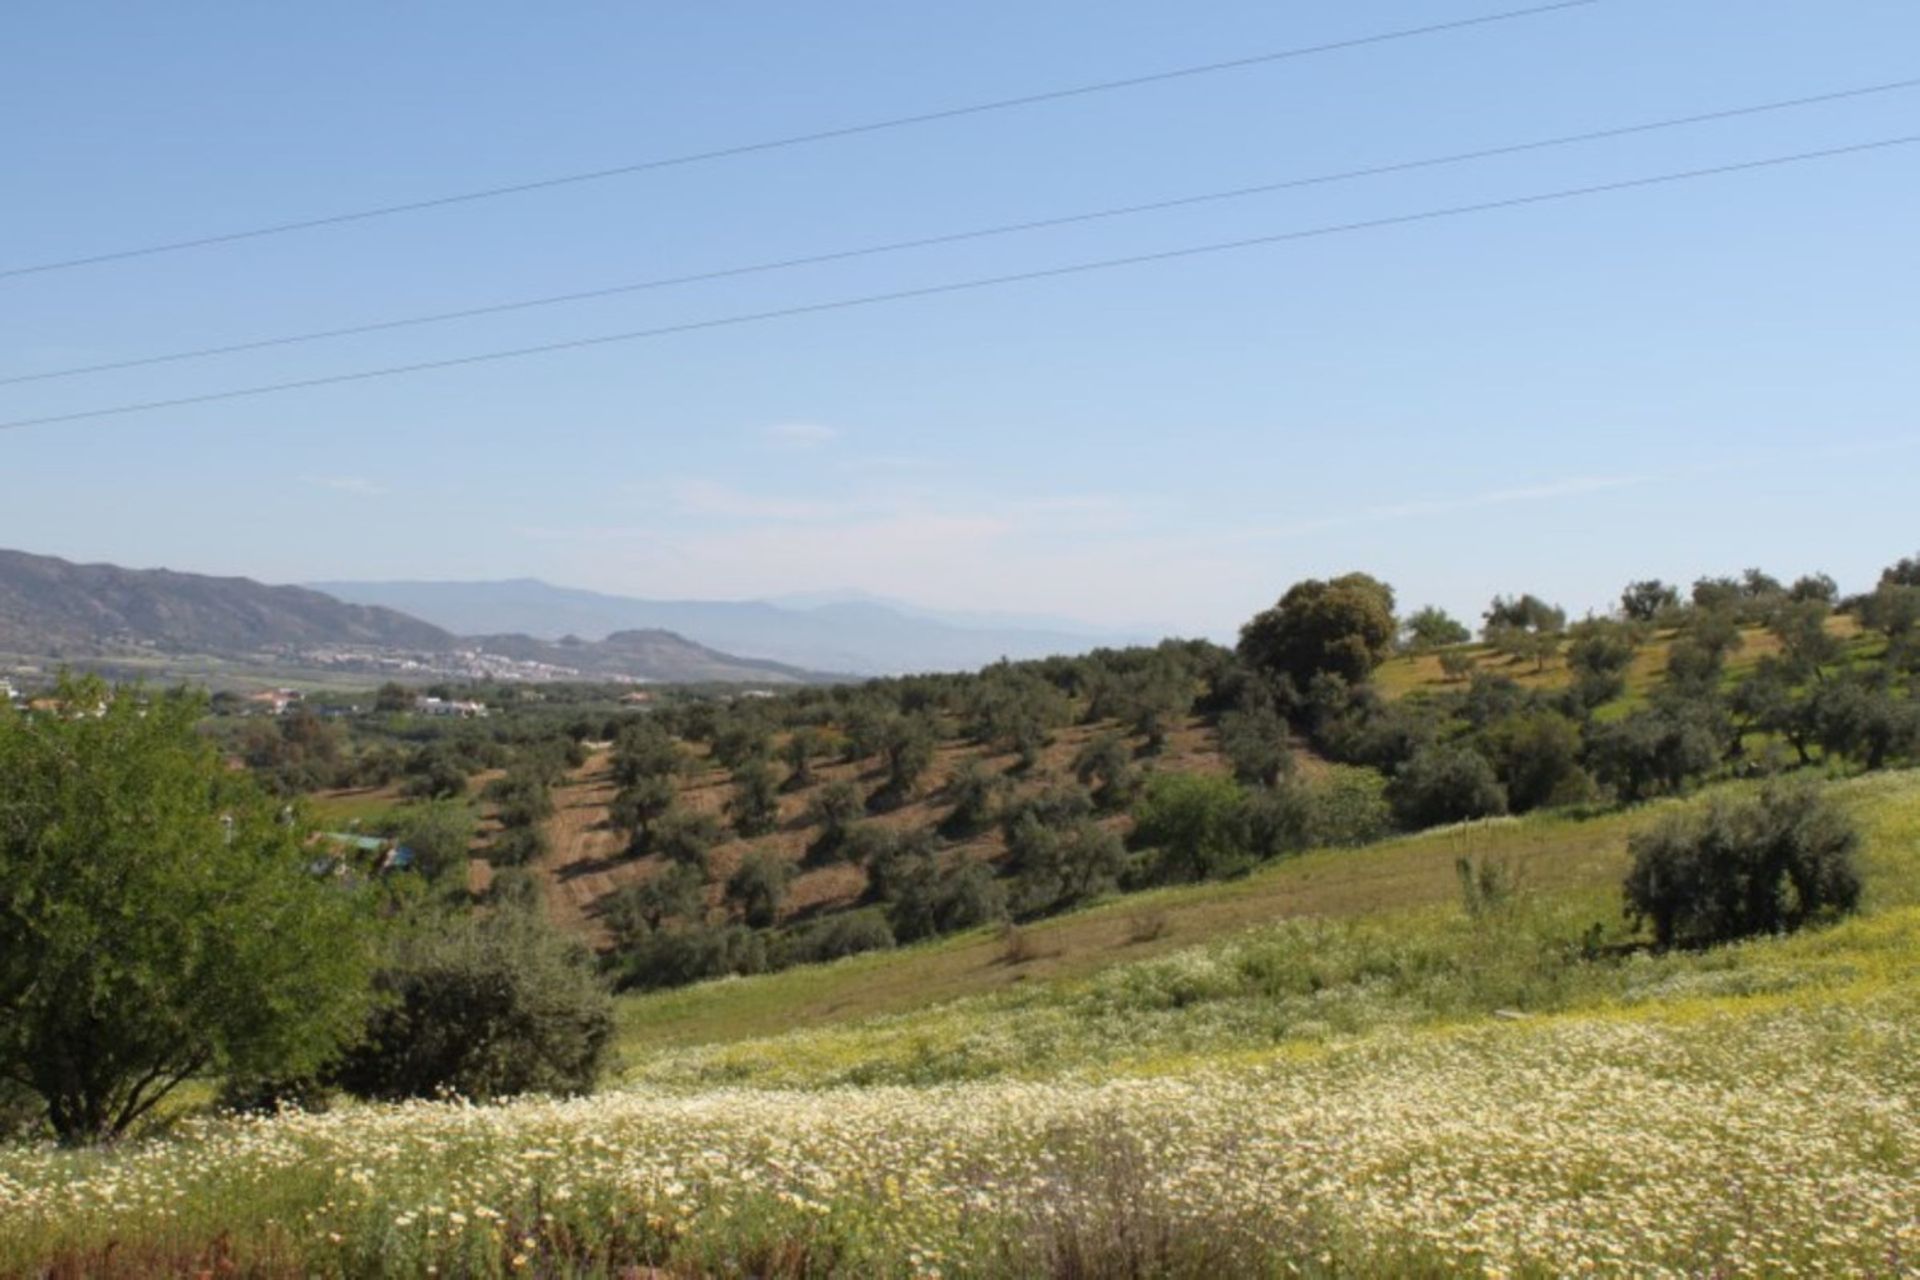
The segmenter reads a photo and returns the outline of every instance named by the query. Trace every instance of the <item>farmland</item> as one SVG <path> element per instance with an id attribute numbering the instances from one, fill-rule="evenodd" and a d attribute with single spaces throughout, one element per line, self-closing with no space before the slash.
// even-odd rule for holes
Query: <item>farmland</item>
<path id="1" fill-rule="evenodd" d="M 1299 858 L 1250 880 L 1153 894 L 1170 925 L 1159 939 L 1129 941 L 1130 902 L 1035 926 L 1036 959 L 1010 966 L 998 935 L 965 936 L 893 954 L 631 999 L 623 1006 L 623 1086 L 577 1101 L 341 1107 L 325 1115 L 182 1122 L 172 1137 L 93 1156 L 25 1148 L 0 1157 L 0 1270 L 65 1263 L 106 1274 L 228 1264 L 262 1273 L 515 1274 L 657 1265 L 671 1274 L 1006 1274 L 1513 1272 L 1896 1274 L 1920 1246 L 1920 1042 L 1920 775 L 1898 772 L 1833 785 L 1869 836 L 1862 858 L 1874 892 L 1863 916 L 1828 930 L 1703 953 L 1582 957 L 1562 944 L 1593 918 L 1611 922 L 1621 840 L 1646 812 L 1580 822 L 1546 816 Z M 1464 846 L 1524 856 L 1531 887 L 1498 930 L 1474 923 L 1445 900 L 1455 852 Z"/>
<path id="2" fill-rule="evenodd" d="M 1387 591 L 1360 575 L 1303 586 L 1333 607 L 1262 614 L 1236 651 L 1196 642 L 762 697 L 684 690 L 636 704 L 595 689 L 495 690 L 487 717 L 426 724 L 387 688 L 365 713 L 232 716 L 194 725 L 191 704 L 72 697 L 99 715 L 29 717 L 8 746 L 66 778 L 36 741 L 149 732 L 155 710 L 183 728 L 169 747 L 239 790 L 246 770 L 293 798 L 250 801 L 262 849 L 299 850 L 302 820 L 384 830 L 416 851 L 409 870 L 364 860 L 288 886 L 320 911 L 367 905 L 363 953 L 314 939 L 331 960 L 383 965 L 315 1077 L 199 1073 L 142 1124 L 45 1120 L 58 1137 L 0 1148 L 0 1274 L 1015 1276 L 1494 1274 L 1902 1274 L 1919 1249 L 1920 729 L 1900 581 L 1848 612 L 1772 590 L 1678 611 L 1677 630 L 1616 618 L 1573 625 L 1526 596 L 1481 646 L 1395 652 Z"/>

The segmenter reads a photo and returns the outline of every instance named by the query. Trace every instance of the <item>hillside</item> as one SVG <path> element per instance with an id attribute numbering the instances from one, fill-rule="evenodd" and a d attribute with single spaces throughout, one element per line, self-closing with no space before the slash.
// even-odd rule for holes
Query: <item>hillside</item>
<path id="1" fill-rule="evenodd" d="M 456 637 L 437 626 L 385 607 L 350 604 L 306 587 L 265 585 L 246 578 L 217 577 L 164 570 L 132 570 L 106 564 L 78 564 L 52 557 L 0 549 L 0 648 L 20 652 L 70 651 L 77 655 L 138 646 L 183 653 L 241 653 L 273 648 L 332 644 L 443 651 L 456 646 Z"/>
<path id="2" fill-rule="evenodd" d="M 940 617 L 875 600 L 687 601 L 638 599 L 558 586 L 531 579 L 486 582 L 323 582 L 310 585 L 344 600 L 399 609 L 461 634 L 517 632 L 549 640 L 572 634 L 592 640 L 631 629 L 668 630 L 721 650 L 810 669 L 876 675 L 916 671 L 972 669 L 1005 657 L 1015 660 L 1085 652 L 1095 647 L 1141 641 L 1140 637 L 1089 627 L 1069 628 L 1047 619 Z"/>
<path id="3" fill-rule="evenodd" d="M 1920 1241 L 1920 1131 L 1911 1102 L 1919 1085 L 1920 775 L 1909 770 L 1828 784 L 1864 833 L 1865 913 L 1833 927 L 1701 952 L 1622 948 L 1616 893 L 1626 839 L 1669 805 L 1586 820 L 1544 814 L 1298 857 L 1235 882 L 1166 890 L 1029 927 L 1018 942 L 985 930 L 899 951 L 622 1001 L 624 1084 L 585 1098 L 338 1107 L 326 1113 L 188 1121 L 178 1138 L 78 1154 L 45 1144 L 0 1150 L 0 1271 L 133 1275 L 162 1272 L 536 1274 L 1025 1276 L 1894 1274 Z M 1477 918 L 1449 894 L 1462 850 L 1513 857 L 1530 878 L 1514 902 Z"/>
<path id="4" fill-rule="evenodd" d="M 21 659 L 73 663 L 123 678 L 188 679 L 240 684 L 289 679 L 331 682 L 344 675 L 390 674 L 406 680 L 445 678 L 636 680 L 672 683 L 791 684 L 834 677 L 775 662 L 734 656 L 665 630 L 625 630 L 594 640 L 538 638 L 522 634 L 461 635 L 382 605 L 347 603 L 312 588 L 270 585 L 244 578 L 85 564 L 15 551 L 0 551 L 0 653 Z"/>
<path id="5" fill-rule="evenodd" d="M 626 833 L 612 826 L 608 811 L 616 792 L 608 753 L 602 750 L 555 792 L 555 812 L 547 827 L 552 852 L 537 868 L 547 886 L 547 899 L 555 921 L 604 948 L 610 941 L 601 912 L 610 893 L 661 875 L 671 863 L 658 854 L 630 855 Z M 796 869 L 783 915 L 789 921 L 813 920 L 857 906 L 868 892 L 868 874 L 859 866 L 839 861 L 810 865 L 805 850 L 819 830 L 807 809 L 834 782 L 854 781 L 871 791 L 880 781 L 873 760 L 816 764 L 816 782 L 780 795 L 778 828 L 768 836 L 741 840 L 730 833 L 710 852 L 714 895 L 750 852 L 771 853 Z M 939 826 L 952 804 L 946 791 L 956 772 L 975 761 L 1004 778 L 1014 757 L 961 742 L 941 746 L 925 779 L 908 802 L 871 816 L 869 822 L 896 833 Z M 1106 722 L 1066 727 L 1044 751 L 1038 766 L 1010 784 L 1010 796 L 1028 796 L 1072 778 L 1072 759 L 1089 741 L 1119 726 Z M 1143 763 L 1147 771 L 1218 773 L 1227 770 L 1210 727 L 1189 719 L 1170 734 L 1166 748 Z M 679 803 L 688 811 L 722 820 L 733 788 L 727 770 L 708 764 L 697 767 L 680 782 Z M 950 857 L 996 863 L 1005 853 L 1004 835 L 996 826 L 953 842 Z M 1124 830 L 1124 814 L 1105 819 L 1109 828 Z"/>

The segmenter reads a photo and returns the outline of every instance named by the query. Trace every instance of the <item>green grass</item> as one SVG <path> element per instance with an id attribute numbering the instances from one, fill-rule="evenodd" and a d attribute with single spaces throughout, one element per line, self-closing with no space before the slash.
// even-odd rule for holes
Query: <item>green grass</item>
<path id="1" fill-rule="evenodd" d="M 618 1017 L 624 1078 L 673 1088 L 743 1083 L 789 1087 L 1158 1069 L 1155 1064 L 1408 1026 L 1487 1017 L 1492 1011 L 1544 1012 L 1645 1004 L 1661 992 L 1753 994 L 1811 986 L 1846 987 L 1858 973 L 1920 976 L 1920 771 L 1873 775 L 1830 784 L 1863 829 L 1867 914 L 1830 930 L 1696 953 L 1636 954 L 1618 894 L 1629 835 L 1677 801 L 1584 820 L 1555 814 L 1461 826 L 1354 850 L 1325 850 L 1272 865 L 1241 881 L 1155 891 L 1021 929 L 1019 963 L 1002 937 L 986 930 L 922 947 L 622 1000 Z M 1482 920 L 1469 919 L 1460 904 L 1455 861 L 1463 856 L 1500 862 L 1521 886 L 1511 904 Z"/>

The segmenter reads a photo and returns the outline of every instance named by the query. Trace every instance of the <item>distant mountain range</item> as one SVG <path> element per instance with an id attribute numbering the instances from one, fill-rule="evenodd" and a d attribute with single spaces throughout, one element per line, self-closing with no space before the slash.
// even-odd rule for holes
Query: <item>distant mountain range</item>
<path id="1" fill-rule="evenodd" d="M 471 628 L 488 634 L 463 634 L 390 607 L 345 602 L 320 590 L 163 570 L 133 570 L 0 549 L 0 656 L 120 670 L 137 658 L 143 671 L 203 670 L 202 665 L 168 660 L 204 657 L 241 661 L 251 671 L 296 674 L 318 671 L 423 678 L 624 678 L 664 682 L 791 683 L 835 677 L 781 662 L 737 657 L 661 628 L 632 624 L 585 639 L 514 634 L 514 627 Z"/>
<path id="2" fill-rule="evenodd" d="M 718 649 L 812 669 L 871 675 L 974 669 L 1005 657 L 1015 660 L 1085 652 L 1100 646 L 1147 642 L 1144 636 L 1015 615 L 943 614 L 873 597 L 797 596 L 777 601 L 676 601 L 633 598 L 557 586 L 535 579 L 468 582 L 314 582 L 311 587 L 355 604 L 399 610 L 459 633 L 518 632 L 547 639 L 575 636 L 593 641 L 632 628 L 664 629 Z"/>

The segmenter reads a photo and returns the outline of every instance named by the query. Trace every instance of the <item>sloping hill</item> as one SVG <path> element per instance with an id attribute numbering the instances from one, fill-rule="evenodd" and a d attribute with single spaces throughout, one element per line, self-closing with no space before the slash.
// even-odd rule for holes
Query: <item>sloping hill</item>
<path id="1" fill-rule="evenodd" d="M 403 678 L 459 677 L 633 679 L 672 683 L 788 684 L 833 678 L 782 663 L 733 656 L 666 630 L 624 630 L 596 640 L 538 638 L 522 634 L 461 635 L 385 606 L 347 603 L 315 589 L 157 569 L 143 571 L 0 549 L 0 654 L 91 663 L 118 676 L 214 679 L 206 658 L 241 662 L 247 679 L 298 678 L 322 667 L 331 672 L 399 672 Z"/>
<path id="2" fill-rule="evenodd" d="M 15 551 L 0 551 L 0 647 L 25 652 L 45 652 L 55 649 L 94 652 L 115 647 L 139 646 L 184 653 L 246 653 L 278 647 L 332 644 L 440 651 L 455 647 L 456 637 L 443 629 L 391 609 L 347 603 L 309 588 L 270 586 L 246 578 L 209 576 L 165 570 L 132 570 L 106 564 L 82 564 Z"/>

